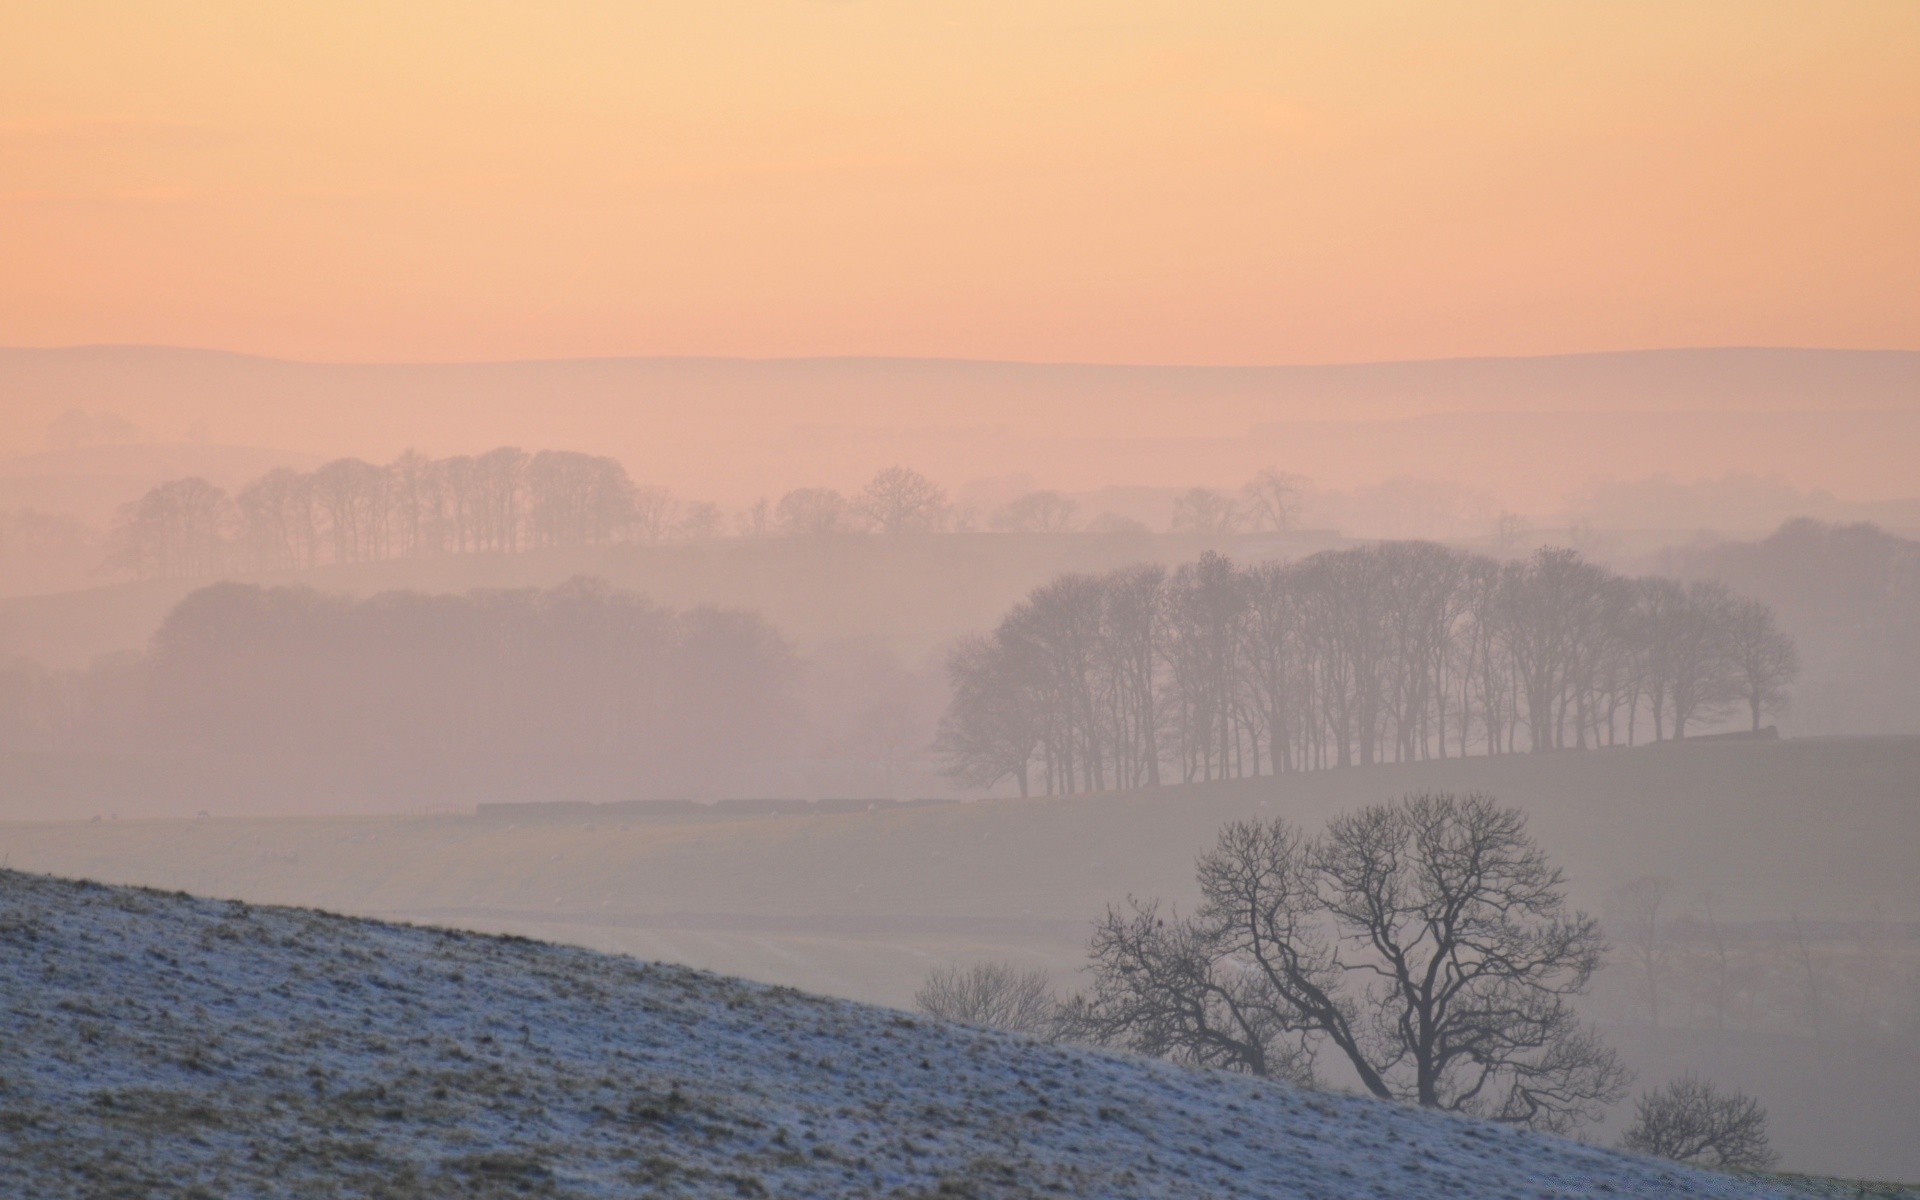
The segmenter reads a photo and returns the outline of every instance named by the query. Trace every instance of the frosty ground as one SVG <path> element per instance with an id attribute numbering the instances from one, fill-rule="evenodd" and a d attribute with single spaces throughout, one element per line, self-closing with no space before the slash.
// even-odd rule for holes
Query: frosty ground
<path id="1" fill-rule="evenodd" d="M 569 947 L 0 872 L 0 1160 L 0 1191 L 17 1196 L 885 1196 L 1502 1197 L 1786 1195 L 1750 1180 L 1699 1172 L 1567 1141 L 1350 1098 L 944 1024 L 904 1013 Z"/>

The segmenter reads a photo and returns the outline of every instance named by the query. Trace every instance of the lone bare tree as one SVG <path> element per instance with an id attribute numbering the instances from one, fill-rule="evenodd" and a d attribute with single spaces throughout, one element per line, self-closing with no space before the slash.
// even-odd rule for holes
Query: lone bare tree
<path id="1" fill-rule="evenodd" d="M 1764 1170 L 1778 1162 L 1767 1133 L 1768 1114 L 1755 1098 L 1737 1091 L 1724 1091 L 1697 1077 L 1685 1076 L 1659 1089 L 1647 1091 L 1637 1098 L 1634 1122 L 1622 1137 L 1621 1147 L 1629 1151 L 1725 1169 Z"/>
<path id="2" fill-rule="evenodd" d="M 1109 911 L 1093 940 L 1095 987 L 1083 1005 L 1087 1028 L 1095 1037 L 1262 1074 L 1290 1073 L 1330 1046 L 1374 1096 L 1559 1132 L 1596 1117 L 1624 1092 L 1629 1074 L 1576 1016 L 1569 1001 L 1587 988 L 1605 950 L 1596 919 L 1567 907 L 1563 879 L 1526 832 L 1523 815 L 1484 796 L 1422 793 L 1338 819 L 1312 841 L 1282 820 L 1230 824 L 1197 866 L 1203 905 L 1189 920 L 1163 916 L 1152 902 Z"/>
<path id="3" fill-rule="evenodd" d="M 1236 532 L 1241 528 L 1245 515 L 1236 499 L 1227 493 L 1203 487 L 1195 487 L 1182 492 L 1174 499 L 1169 528 L 1174 532 L 1218 535 Z"/>
<path id="4" fill-rule="evenodd" d="M 946 508 L 946 493 L 930 479 L 909 467 L 894 466 L 882 470 L 876 474 L 859 496 L 855 506 L 882 534 L 897 534 L 913 532 L 932 532 L 938 529 Z"/>
<path id="5" fill-rule="evenodd" d="M 1657 1029 L 1661 1025 L 1662 999 L 1673 956 L 1671 929 L 1673 918 L 1666 910 L 1675 882 L 1665 877 L 1642 876 L 1612 889 L 1608 896 L 1608 924 L 1616 942 L 1622 947 L 1627 967 L 1635 978 L 1649 1024 Z"/>
<path id="6" fill-rule="evenodd" d="M 848 528 L 851 505 L 838 490 L 823 488 L 802 488 L 789 491 L 781 497 L 774 509 L 774 521 L 779 529 L 790 536 L 824 536 L 844 532 Z"/>
<path id="7" fill-rule="evenodd" d="M 1061 1033 L 1060 1006 L 1053 994 L 1049 978 L 1044 970 L 1023 970 L 1006 963 L 991 961 L 964 968 L 935 968 L 915 995 L 916 1006 L 927 1014 L 947 1020 L 1018 1032 L 1051 1040 Z"/>
<path id="8" fill-rule="evenodd" d="M 1241 490 L 1241 510 L 1256 530 L 1279 533 L 1289 531 L 1297 524 L 1302 494 L 1306 483 L 1302 476 L 1269 468 L 1257 473 Z"/>

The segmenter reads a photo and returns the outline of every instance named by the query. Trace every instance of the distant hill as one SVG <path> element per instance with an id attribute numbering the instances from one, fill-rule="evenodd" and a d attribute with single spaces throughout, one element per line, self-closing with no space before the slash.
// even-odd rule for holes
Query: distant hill
<path id="1" fill-rule="evenodd" d="M 0 448 L 39 449 L 46 426 L 69 408 L 111 412 L 145 429 L 201 428 L 220 441 L 385 459 L 410 444 L 434 453 L 475 451 L 501 443 L 617 454 L 637 477 L 730 502 L 808 482 L 850 487 L 889 462 L 906 461 L 956 487 L 990 476 L 1028 476 L 1044 485 L 1081 491 L 1121 482 L 1157 486 L 1236 482 L 1275 463 L 1337 488 L 1409 475 L 1476 484 L 1524 511 L 1546 511 L 1587 478 L 1782 473 L 1795 484 L 1867 499 L 1911 494 L 1911 455 L 1903 449 L 1920 441 L 1920 352 L 1729 348 L 1313 366 L 1191 367 L 844 358 L 771 360 L 652 358 L 437 364 L 309 364 L 160 346 L 0 350 Z"/>
<path id="2" fill-rule="evenodd" d="M 1056 1046 L 710 975 L 554 946 L 67 882 L 0 872 L 0 992 L 17 1000 L 0 1007 L 0 1154 L 8 1168 L 0 1190 L 47 1200 L 71 1196 L 617 1196 L 950 1197 L 1111 1196 L 1324 1198 L 1434 1196 L 1756 1198 L 1791 1194 L 1748 1179 L 1695 1171 L 1556 1138 L 1216 1073 Z"/>
<path id="3" fill-rule="evenodd" d="M 157 483 L 195 475 L 231 491 L 277 467 L 310 468 L 319 462 L 313 455 L 253 447 L 173 442 L 148 442 L 51 450 L 0 458 L 0 509 L 26 508 L 72 515 L 101 526 L 109 524 L 120 504 L 135 499 Z"/>

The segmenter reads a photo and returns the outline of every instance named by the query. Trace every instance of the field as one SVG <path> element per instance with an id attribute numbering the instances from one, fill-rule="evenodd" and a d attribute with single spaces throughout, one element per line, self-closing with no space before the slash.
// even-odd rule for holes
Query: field
<path id="1" fill-rule="evenodd" d="M 1635 749 L 1365 768 L 1129 794 L 984 802 L 805 816 L 634 815 L 613 810 L 576 810 L 549 815 L 69 822 L 0 824 L 0 857 L 15 868 L 540 937 L 878 1003 L 905 1005 L 930 966 L 994 956 L 1046 968 L 1072 986 L 1091 919 L 1129 894 L 1189 898 L 1191 860 L 1226 820 L 1277 814 L 1313 827 L 1333 812 L 1424 787 L 1485 791 L 1526 808 L 1538 839 L 1567 870 L 1576 899 L 1595 908 L 1611 885 L 1645 873 L 1675 876 L 1687 901 L 1708 895 L 1727 920 L 1841 922 L 1875 916 L 1906 939 L 1894 948 L 1911 970 L 1920 891 L 1911 848 L 1920 843 L 1920 738 L 1696 742 Z M 1729 1032 L 1612 1030 L 1627 1057 L 1652 1079 L 1691 1066 L 1761 1090 L 1775 1114 L 1778 1141 L 1799 1168 L 1919 1177 L 1920 1052 L 1909 1042 L 1867 1046 Z"/>
<path id="2" fill-rule="evenodd" d="M 0 991 L 31 988 L 38 1003 L 0 1008 L 0 1154 L 9 1164 L 0 1192 L 38 1197 L 157 1196 L 757 1196 L 1024 1197 L 1041 1195 L 1564 1198 L 1611 1195 L 1715 1198 L 1789 1196 L 1787 1189 L 1416 1110 L 1024 1039 L 685 970 L 556 946 L 0 873 Z"/>

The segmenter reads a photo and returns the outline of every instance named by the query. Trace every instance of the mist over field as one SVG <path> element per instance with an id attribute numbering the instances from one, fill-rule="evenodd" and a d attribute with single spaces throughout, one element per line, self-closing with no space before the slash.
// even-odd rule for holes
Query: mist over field
<path id="1" fill-rule="evenodd" d="M 1119 474 L 1077 492 L 987 470 L 966 486 L 896 463 L 841 489 L 807 477 L 743 503 L 710 502 L 643 478 L 619 455 L 556 449 L 358 459 L 142 441 L 96 414 L 49 432 L 94 441 L 42 455 L 103 464 L 97 476 L 13 478 L 44 506 L 18 518 L 16 594 L 0 599 L 0 768 L 7 778 L 0 846 L 12 867 L 560 940 L 907 1008 L 939 972 L 1001 963 L 1067 995 L 1088 987 L 1095 919 L 1132 896 L 1194 907 L 1192 861 L 1230 821 L 1280 819 L 1302 829 L 1430 788 L 1512 804 L 1610 940 L 1609 963 L 1577 1003 L 1629 1071 L 1653 1079 L 1689 1072 L 1765 1099 L 1775 1148 L 1798 1170 L 1897 1177 L 1920 1174 L 1908 1134 L 1920 1059 L 1920 908 L 1907 850 L 1920 838 L 1920 544 L 1899 532 L 1908 501 L 1846 502 L 1761 475 L 1589 485 L 1547 517 L 1526 517 L 1467 484 L 1405 478 L 1337 492 L 1274 464 L 1177 488 Z M 63 554 L 88 576 L 78 590 L 36 590 Z M 1615 1138 L 1632 1114 L 1614 1095 L 1587 1134 Z M 1495 436 L 1504 458 L 1526 454 L 1523 421 Z"/>
<path id="2" fill-rule="evenodd" d="M 113 4 L 76 0 L 0 11 L 0 1196 L 93 1197 L 1172 1197 L 1920 1197 L 1920 105 L 1920 7 L 1894 0 L 1550 6 L 1031 0 L 1027 3 Z"/>

